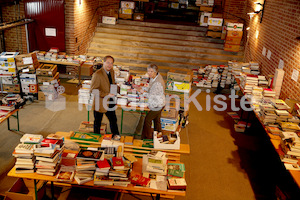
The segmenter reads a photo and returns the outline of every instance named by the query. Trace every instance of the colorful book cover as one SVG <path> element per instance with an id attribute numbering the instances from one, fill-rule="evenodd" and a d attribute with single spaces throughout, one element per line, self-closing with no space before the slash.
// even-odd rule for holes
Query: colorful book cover
<path id="1" fill-rule="evenodd" d="M 119 169 L 124 168 L 124 164 L 123 159 L 122 157 L 112 157 L 112 162 L 114 170 L 115 169 Z"/>
<path id="2" fill-rule="evenodd" d="M 92 160 L 99 160 L 101 159 L 103 154 L 105 153 L 102 151 L 87 150 L 81 149 L 77 156 L 77 158 L 81 159 Z"/>
<path id="3" fill-rule="evenodd" d="M 184 176 L 184 172 L 183 172 L 180 170 L 172 169 L 168 169 L 168 175 L 173 176 L 179 177 L 183 177 Z"/>
<path id="4" fill-rule="evenodd" d="M 104 160 L 97 161 L 97 164 L 98 168 L 103 169 L 110 169 L 111 166 L 110 165 L 108 161 L 106 160 L 108 159 L 104 159 Z"/>
<path id="5" fill-rule="evenodd" d="M 86 133 L 78 132 L 74 132 L 74 134 L 69 138 L 73 139 L 80 140 L 88 141 L 99 142 L 99 140 L 101 137 L 101 135 L 100 134 L 92 133 Z"/>

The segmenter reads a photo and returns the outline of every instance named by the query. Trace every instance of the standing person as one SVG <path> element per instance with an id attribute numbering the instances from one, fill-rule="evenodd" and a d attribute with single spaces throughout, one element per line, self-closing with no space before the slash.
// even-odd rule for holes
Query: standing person
<path id="1" fill-rule="evenodd" d="M 103 114 L 105 114 L 109 120 L 111 132 L 112 132 L 114 141 L 115 140 L 119 140 L 120 138 L 117 122 L 117 118 L 115 112 L 115 110 L 111 111 L 110 111 L 105 108 L 112 108 L 116 105 L 112 104 L 107 105 L 109 106 L 103 104 L 103 100 L 106 96 L 110 96 L 109 101 L 111 102 L 115 96 L 115 95 L 110 93 L 110 88 L 111 84 L 115 84 L 115 79 L 113 67 L 114 59 L 112 56 L 105 56 L 103 60 L 103 67 L 95 72 L 92 77 L 90 92 L 91 93 L 94 89 L 99 90 L 99 98 L 95 98 L 95 101 L 99 99 L 99 109 L 95 108 L 95 102 L 93 103 L 94 117 L 94 132 L 100 134 L 100 129 L 103 116 Z"/>
<path id="2" fill-rule="evenodd" d="M 148 97 L 148 105 L 150 109 L 150 110 L 146 116 L 145 119 L 143 127 L 142 135 L 142 139 L 152 139 L 153 137 L 153 133 L 151 129 L 152 121 L 154 121 L 154 131 L 162 132 L 160 119 L 161 117 L 161 112 L 163 108 L 165 105 L 165 83 L 162 77 L 158 72 L 158 67 L 154 64 L 150 64 L 147 68 L 147 72 L 150 78 L 149 88 L 147 89 L 147 93 L 144 94 Z"/>

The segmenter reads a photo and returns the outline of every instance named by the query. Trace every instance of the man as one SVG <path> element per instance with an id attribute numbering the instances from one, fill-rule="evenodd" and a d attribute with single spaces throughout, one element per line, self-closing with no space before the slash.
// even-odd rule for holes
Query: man
<path id="1" fill-rule="evenodd" d="M 115 84 L 115 80 L 113 67 L 114 59 L 112 56 L 105 56 L 103 60 L 103 67 L 95 72 L 92 77 L 90 92 L 93 92 L 93 90 L 98 90 L 99 92 L 99 98 L 95 97 L 95 101 L 99 101 L 100 102 L 95 102 L 93 103 L 94 115 L 94 132 L 100 134 L 100 129 L 103 116 L 103 114 L 105 114 L 109 120 L 111 132 L 112 132 L 114 141 L 115 140 L 119 140 L 120 138 L 115 111 L 115 110 L 110 111 L 108 108 L 112 108 L 116 105 L 112 104 L 111 104 L 115 95 L 110 93 L 110 88 L 111 84 Z M 109 105 L 104 105 L 105 101 L 109 96 L 108 101 L 109 99 L 110 103 Z M 94 106 L 98 104 L 100 108 L 97 108 L 97 106 Z"/>

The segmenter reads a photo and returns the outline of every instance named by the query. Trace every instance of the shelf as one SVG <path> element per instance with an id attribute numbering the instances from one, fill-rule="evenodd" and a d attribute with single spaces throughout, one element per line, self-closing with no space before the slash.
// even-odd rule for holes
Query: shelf
<path id="1" fill-rule="evenodd" d="M 43 60 L 37 60 L 41 63 L 48 63 L 52 64 L 65 65 L 79 66 L 82 64 L 78 63 L 66 62 L 59 61 L 55 61 Z"/>

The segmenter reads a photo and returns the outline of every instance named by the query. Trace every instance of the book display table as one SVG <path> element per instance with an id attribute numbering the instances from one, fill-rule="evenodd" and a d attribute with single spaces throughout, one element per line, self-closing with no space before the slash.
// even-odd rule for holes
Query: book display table
<path id="1" fill-rule="evenodd" d="M 185 191 L 177 190 L 169 190 L 165 191 L 152 189 L 146 187 L 136 186 L 135 186 L 131 184 L 126 187 L 118 186 L 96 186 L 93 181 L 90 181 L 79 186 L 75 180 L 71 182 L 58 182 L 55 180 L 55 176 L 53 176 L 41 175 L 36 173 L 16 174 L 14 166 L 8 173 L 7 175 L 12 177 L 30 179 L 34 180 L 34 186 L 36 199 L 38 199 L 37 188 L 38 181 L 42 181 L 51 182 L 51 186 L 52 194 L 53 196 L 53 185 L 72 187 L 82 187 L 94 189 L 105 190 L 113 190 L 118 192 L 119 193 L 133 193 L 131 192 L 142 194 L 147 194 L 156 195 L 156 199 L 159 200 L 161 195 L 166 195 L 169 197 L 181 196 L 185 196 L 186 192 Z M 132 177 L 136 174 L 141 174 L 142 170 L 142 159 L 138 159 L 138 161 L 134 163 L 133 168 L 131 174 Z"/>
<path id="2" fill-rule="evenodd" d="M 4 117 L 0 119 L 0 124 L 4 122 L 6 119 L 7 121 L 8 130 L 12 130 L 19 131 L 19 109 L 16 109 L 12 111 Z M 10 119 L 8 118 L 13 117 L 17 119 L 17 129 L 11 129 L 10 126 Z"/>
<path id="3" fill-rule="evenodd" d="M 264 129 L 273 146 L 277 153 L 278 153 L 278 151 L 281 147 L 280 148 L 281 142 L 281 138 L 275 137 L 274 136 L 268 129 L 265 124 L 264 124 L 262 119 L 260 115 L 256 112 L 253 105 L 251 103 L 250 105 L 253 109 L 252 111 L 248 111 L 248 115 L 246 120 L 246 124 L 248 124 L 250 114 L 252 114 L 253 112 L 254 117 L 258 119 L 259 122 Z M 294 170 L 288 170 L 293 178 L 295 182 L 298 186 L 300 189 L 300 171 Z M 235 77 L 235 79 L 238 85 L 243 93 L 244 95 L 244 91 L 243 88 L 240 84 L 240 80 Z M 242 113 L 246 111 L 243 111 L 242 109 Z M 246 129 L 247 131 L 247 128 Z"/>

